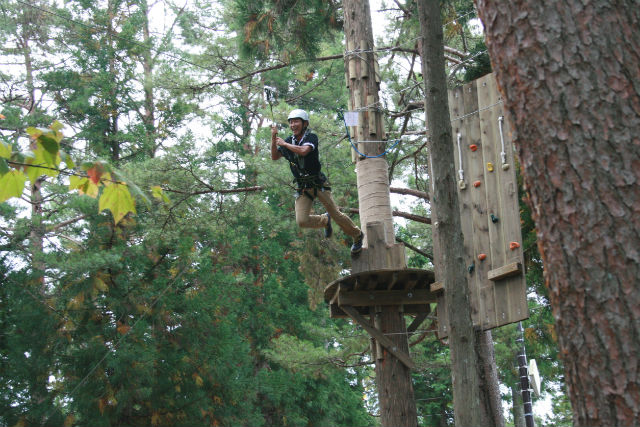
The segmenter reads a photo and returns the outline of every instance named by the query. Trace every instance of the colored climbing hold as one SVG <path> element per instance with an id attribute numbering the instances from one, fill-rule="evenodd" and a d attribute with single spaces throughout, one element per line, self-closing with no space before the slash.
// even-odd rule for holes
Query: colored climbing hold
<path id="1" fill-rule="evenodd" d="M 472 144 L 468 147 L 474 152 L 477 151 L 478 147 L 476 144 Z"/>
<path id="2" fill-rule="evenodd" d="M 460 190 L 464 190 L 466 188 L 466 184 L 464 180 L 459 180 L 458 185 Z"/>
<path id="3" fill-rule="evenodd" d="M 475 268 L 475 263 L 472 263 L 472 264 L 468 266 L 468 270 L 469 274 L 472 274 Z"/>
<path id="4" fill-rule="evenodd" d="M 477 260 L 484 261 L 486 259 L 487 255 L 483 253 L 479 253 L 481 254 L 478 254 L 477 258 L 479 259 Z"/>
<path id="5" fill-rule="evenodd" d="M 520 247 L 520 244 L 518 242 L 512 241 L 511 243 L 510 241 L 509 248 L 512 250 L 514 250 Z"/>
<path id="6" fill-rule="evenodd" d="M 481 185 L 481 181 L 477 180 L 479 181 L 475 181 L 473 184 L 473 186 L 477 188 L 478 187 Z"/>
<path id="7" fill-rule="evenodd" d="M 499 220 L 499 218 L 493 214 L 490 214 L 491 221 L 494 223 L 497 223 Z"/>
<path id="8" fill-rule="evenodd" d="M 503 163 L 502 165 L 502 169 L 506 171 L 507 170 L 508 170 L 510 165 L 507 163 Z"/>
<path id="9" fill-rule="evenodd" d="M 488 162 L 487 164 L 487 168 L 489 172 L 493 172 L 494 170 L 494 166 L 492 162 Z"/>

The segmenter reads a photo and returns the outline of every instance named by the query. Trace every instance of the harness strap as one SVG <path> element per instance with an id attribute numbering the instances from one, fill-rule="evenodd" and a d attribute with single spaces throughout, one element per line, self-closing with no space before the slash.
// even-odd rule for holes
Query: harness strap
<path id="1" fill-rule="evenodd" d="M 319 174 L 315 175 L 308 175 L 300 177 L 293 180 L 298 186 L 297 193 L 301 195 L 303 194 L 313 200 L 317 197 L 318 190 L 323 191 L 331 191 L 331 186 L 326 185 L 327 179 L 323 174 Z M 310 190 L 310 189 L 314 190 L 311 193 L 304 190 Z"/>

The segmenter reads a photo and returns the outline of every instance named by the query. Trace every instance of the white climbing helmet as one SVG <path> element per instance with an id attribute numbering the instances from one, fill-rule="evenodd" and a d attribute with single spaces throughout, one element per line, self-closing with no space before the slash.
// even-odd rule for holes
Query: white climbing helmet
<path id="1" fill-rule="evenodd" d="M 309 117 L 308 113 L 304 110 L 300 109 L 293 109 L 295 110 L 291 111 L 288 117 L 288 121 L 294 118 L 299 118 L 303 120 L 308 122 L 309 121 Z"/>

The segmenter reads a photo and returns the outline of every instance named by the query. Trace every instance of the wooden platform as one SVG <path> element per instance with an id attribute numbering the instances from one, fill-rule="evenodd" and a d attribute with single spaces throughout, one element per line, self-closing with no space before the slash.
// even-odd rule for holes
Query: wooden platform
<path id="1" fill-rule="evenodd" d="M 370 307 L 390 305 L 402 305 L 406 314 L 429 313 L 428 304 L 436 302 L 439 291 L 435 289 L 432 292 L 431 285 L 434 281 L 434 275 L 433 271 L 406 268 L 408 269 L 383 269 L 356 273 L 339 279 L 329 284 L 324 291 L 324 297 L 330 308 L 330 317 L 335 318 L 351 317 L 341 307 L 352 307 L 361 315 L 370 315 Z"/>

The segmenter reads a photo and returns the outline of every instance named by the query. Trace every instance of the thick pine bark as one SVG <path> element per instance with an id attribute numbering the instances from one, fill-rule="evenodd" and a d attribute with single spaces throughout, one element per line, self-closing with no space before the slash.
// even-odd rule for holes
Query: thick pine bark
<path id="1" fill-rule="evenodd" d="M 640 423 L 639 357 L 640 351 L 640 294 L 636 287 L 640 273 L 640 27 L 640 10 L 636 1 L 575 0 L 551 1 L 516 0 L 509 2 L 477 0 L 477 6 L 486 29 L 488 46 L 507 111 L 515 128 L 514 134 L 538 234 L 538 243 L 545 266 L 545 277 L 549 290 L 576 425 L 636 425 Z"/>
<path id="2" fill-rule="evenodd" d="M 423 40 L 421 52 L 423 73 L 425 82 L 425 107 L 430 138 L 428 144 L 433 192 L 431 196 L 434 231 L 434 252 L 438 252 L 440 261 L 436 262 L 436 279 L 444 282 L 446 289 L 446 307 L 438 307 L 447 311 L 450 322 L 449 341 L 451 353 L 455 425 L 461 426 L 492 426 L 495 420 L 491 419 L 489 401 L 481 391 L 482 381 L 482 368 L 477 354 L 478 338 L 473 327 L 469 292 L 463 256 L 463 239 L 455 174 L 451 124 L 449 114 L 444 58 L 443 36 L 439 0 L 418 0 L 418 10 Z"/>

